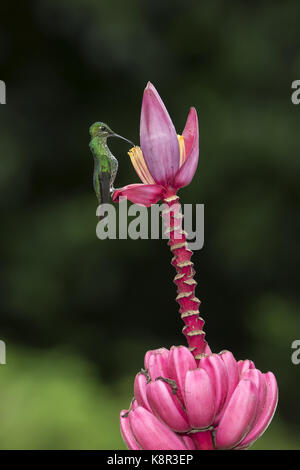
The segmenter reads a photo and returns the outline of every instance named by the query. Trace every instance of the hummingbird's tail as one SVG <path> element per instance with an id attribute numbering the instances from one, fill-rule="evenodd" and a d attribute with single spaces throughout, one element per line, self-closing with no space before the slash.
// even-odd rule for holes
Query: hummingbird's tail
<path id="1" fill-rule="evenodd" d="M 102 220 L 107 216 L 107 214 L 105 210 L 102 210 L 103 203 L 102 203 L 98 205 L 97 212 L 98 221 L 100 222 Z M 108 200 L 107 203 L 109 202 Z"/>
<path id="2" fill-rule="evenodd" d="M 112 184 L 109 191 L 110 197 L 111 199 L 115 190 L 114 186 Z M 98 221 L 104 220 L 103 219 L 105 216 L 101 214 L 101 215 L 98 216 Z M 107 203 L 109 202 L 109 198 L 108 197 L 107 201 L 102 201 L 102 205 L 103 203 Z M 101 207 L 101 202 L 98 207 L 98 208 Z"/>
<path id="3" fill-rule="evenodd" d="M 104 219 L 104 215 L 99 215 L 98 218 L 98 222 L 100 222 Z"/>

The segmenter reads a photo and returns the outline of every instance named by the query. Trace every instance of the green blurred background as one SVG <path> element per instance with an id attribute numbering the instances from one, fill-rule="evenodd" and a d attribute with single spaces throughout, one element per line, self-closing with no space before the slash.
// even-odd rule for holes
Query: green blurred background
<path id="1" fill-rule="evenodd" d="M 7 343 L 7 365 L 0 365 L 0 449 L 125 449 L 119 433 L 119 410 L 128 407 L 132 395 L 134 374 L 142 367 L 144 352 L 157 347 L 184 343 L 172 279 L 174 274 L 165 240 L 99 240 L 96 236 L 96 201 L 92 186 L 93 161 L 88 149 L 90 123 L 103 119 L 117 132 L 138 143 L 141 98 L 148 79 L 153 82 L 164 100 L 179 132 L 184 126 L 189 107 L 195 105 L 200 119 L 200 155 L 198 171 L 191 185 L 180 192 L 182 203 L 205 203 L 205 247 L 194 254 L 198 295 L 202 300 L 201 314 L 206 320 L 207 339 L 215 352 L 229 348 L 238 359 L 252 358 L 262 371 L 273 370 L 279 382 L 280 401 L 273 423 L 253 449 L 300 449 L 300 367 L 291 363 L 291 342 L 300 338 L 299 298 L 299 140 L 300 108 L 291 103 L 291 81 L 300 78 L 299 22 L 300 4 L 296 1 L 157 1 L 40 0 L 1 4 L 0 53 L 0 78 L 7 84 L 7 104 L 0 107 L 0 204 L 2 213 L 0 282 L 1 296 L 0 338 Z M 111 147 L 120 164 L 116 187 L 138 181 L 122 141 L 111 140 Z"/>

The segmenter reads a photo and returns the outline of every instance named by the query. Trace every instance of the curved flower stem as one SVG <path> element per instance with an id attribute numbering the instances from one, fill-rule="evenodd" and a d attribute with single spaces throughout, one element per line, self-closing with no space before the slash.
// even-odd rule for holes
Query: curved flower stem
<path id="1" fill-rule="evenodd" d="M 197 284 L 194 278 L 195 273 L 191 259 L 192 251 L 187 247 L 186 234 L 182 229 L 182 221 L 183 217 L 179 200 L 178 195 L 173 195 L 162 200 L 167 207 L 163 212 L 162 215 L 166 228 L 166 233 L 169 238 L 168 244 L 173 255 L 171 263 L 175 268 L 177 273 L 174 279 L 177 289 L 177 295 L 176 300 L 180 306 L 180 311 L 181 317 L 185 324 L 182 331 L 186 338 L 190 349 L 196 359 L 200 359 L 206 351 L 207 345 L 203 329 L 204 321 L 199 315 L 199 309 L 200 301 L 195 295 L 195 288 Z"/>

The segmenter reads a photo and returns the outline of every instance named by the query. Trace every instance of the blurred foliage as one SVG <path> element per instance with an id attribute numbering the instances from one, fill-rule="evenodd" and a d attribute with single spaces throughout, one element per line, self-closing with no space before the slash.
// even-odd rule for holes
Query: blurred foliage
<path id="1" fill-rule="evenodd" d="M 200 167 L 191 185 L 180 192 L 182 203 L 205 203 L 205 248 L 194 254 L 199 296 L 203 301 L 202 314 L 206 320 L 207 337 L 214 350 L 231 349 L 237 358 L 251 357 L 260 369 L 275 371 L 280 391 L 279 407 L 271 427 L 255 446 L 259 448 L 299 448 L 300 435 L 298 395 L 300 367 L 291 364 L 291 342 L 299 337 L 299 138 L 299 109 L 290 102 L 291 82 L 300 77 L 300 54 L 298 45 L 300 4 L 294 1 L 195 1 L 151 1 L 42 0 L 2 4 L 0 36 L 0 78 L 7 84 L 7 104 L 0 107 L 0 206 L 2 215 L 0 283 L 1 305 L 0 335 L 7 345 L 7 365 L 0 368 L 1 398 L 1 448 L 122 448 L 118 427 L 118 412 L 130 403 L 134 373 L 141 367 L 146 349 L 183 343 L 168 250 L 163 240 L 98 240 L 95 235 L 96 203 L 91 180 L 93 163 L 88 147 L 88 126 L 96 120 L 104 120 L 119 133 L 138 143 L 140 108 L 143 88 L 149 79 L 156 85 L 180 133 L 190 105 L 197 107 L 200 123 Z M 124 141 L 111 141 L 112 150 L 119 158 L 120 170 L 116 182 L 118 186 L 138 181 L 128 159 Z"/>
<path id="2" fill-rule="evenodd" d="M 3 367 L 1 373 L 1 402 L 0 411 L 3 422 L 0 433 L 0 449 L 7 449 L 75 449 L 115 449 L 125 448 L 119 432 L 119 412 L 125 396 L 120 393 L 124 385 L 120 382 L 113 389 L 99 382 L 92 367 L 78 357 L 74 357 L 64 351 L 52 351 L 39 355 L 35 350 L 11 350 L 9 357 L 9 367 Z"/>

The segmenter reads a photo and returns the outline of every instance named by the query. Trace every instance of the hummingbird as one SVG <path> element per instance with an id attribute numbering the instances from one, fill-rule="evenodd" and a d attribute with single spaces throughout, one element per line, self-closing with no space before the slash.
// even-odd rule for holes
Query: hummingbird
<path id="1" fill-rule="evenodd" d="M 94 158 L 94 162 L 93 185 L 99 205 L 109 202 L 111 194 L 115 191 L 113 185 L 118 169 L 118 161 L 111 152 L 106 141 L 110 137 L 116 137 L 124 140 L 134 146 L 132 142 L 111 130 L 108 125 L 102 122 L 96 122 L 90 126 L 89 130 L 91 137 L 89 145 Z M 102 216 L 98 219 L 101 220 Z"/>

